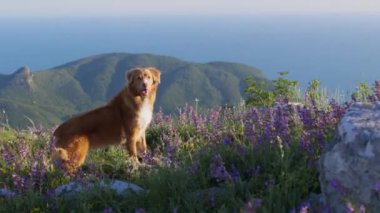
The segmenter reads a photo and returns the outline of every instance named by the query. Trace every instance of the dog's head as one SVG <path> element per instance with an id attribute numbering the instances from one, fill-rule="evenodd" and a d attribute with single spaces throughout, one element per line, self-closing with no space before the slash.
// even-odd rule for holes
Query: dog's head
<path id="1" fill-rule="evenodd" d="M 128 82 L 128 86 L 135 95 L 143 97 L 149 96 L 152 92 L 156 92 L 157 86 L 160 82 L 160 71 L 157 69 L 152 67 L 148 67 L 146 68 L 134 68 L 128 71 L 127 71 L 126 75 Z"/>

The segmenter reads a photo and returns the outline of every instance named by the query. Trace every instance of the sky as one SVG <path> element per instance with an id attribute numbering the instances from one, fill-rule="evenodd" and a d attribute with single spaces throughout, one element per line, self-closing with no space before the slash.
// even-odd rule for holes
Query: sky
<path id="1" fill-rule="evenodd" d="M 239 15 L 284 14 L 318 14 L 322 13 L 345 14 L 357 14 L 380 13 L 380 0 L 0 0 L 0 17 L 100 17 L 107 17 L 135 15 Z"/>

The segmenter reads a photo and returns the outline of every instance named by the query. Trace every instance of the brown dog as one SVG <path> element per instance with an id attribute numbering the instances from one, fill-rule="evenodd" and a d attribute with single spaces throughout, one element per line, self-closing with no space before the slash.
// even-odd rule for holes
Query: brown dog
<path id="1" fill-rule="evenodd" d="M 74 172 L 84 161 L 89 148 L 97 148 L 120 143 L 125 144 L 133 161 L 138 163 L 137 152 L 137 146 L 145 153 L 147 149 L 145 136 L 145 132 L 152 118 L 153 108 L 156 96 L 157 87 L 160 82 L 160 71 L 151 67 L 146 68 L 135 68 L 127 72 L 126 75 L 128 82 L 127 86 L 121 91 L 106 105 L 88 112 L 78 115 L 61 124 L 54 132 L 56 150 L 58 159 L 63 167 L 70 172 Z"/>

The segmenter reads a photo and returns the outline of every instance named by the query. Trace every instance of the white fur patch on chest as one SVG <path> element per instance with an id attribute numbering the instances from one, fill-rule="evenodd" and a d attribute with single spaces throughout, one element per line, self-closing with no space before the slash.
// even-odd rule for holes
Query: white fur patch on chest
<path id="1" fill-rule="evenodd" d="M 153 114 L 148 102 L 144 102 L 139 112 L 138 117 L 138 123 L 140 127 L 140 129 L 144 131 L 148 126 L 150 123 L 152 119 L 152 114 Z"/>

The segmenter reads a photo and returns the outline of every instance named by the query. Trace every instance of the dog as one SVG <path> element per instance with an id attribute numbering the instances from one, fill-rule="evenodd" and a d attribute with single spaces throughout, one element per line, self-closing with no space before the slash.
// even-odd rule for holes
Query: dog
<path id="1" fill-rule="evenodd" d="M 153 108 L 159 83 L 161 72 L 157 69 L 150 66 L 145 68 L 135 68 L 126 72 L 127 84 L 110 102 L 103 106 L 73 117 L 60 125 L 53 133 L 55 144 L 56 158 L 61 166 L 67 171 L 74 172 L 84 163 L 87 154 L 90 148 L 99 148 L 114 144 L 123 144 L 127 148 L 130 157 L 132 161 L 138 164 L 138 150 L 144 154 L 147 150 L 147 146 L 145 132 L 151 121 L 153 112 Z"/>

